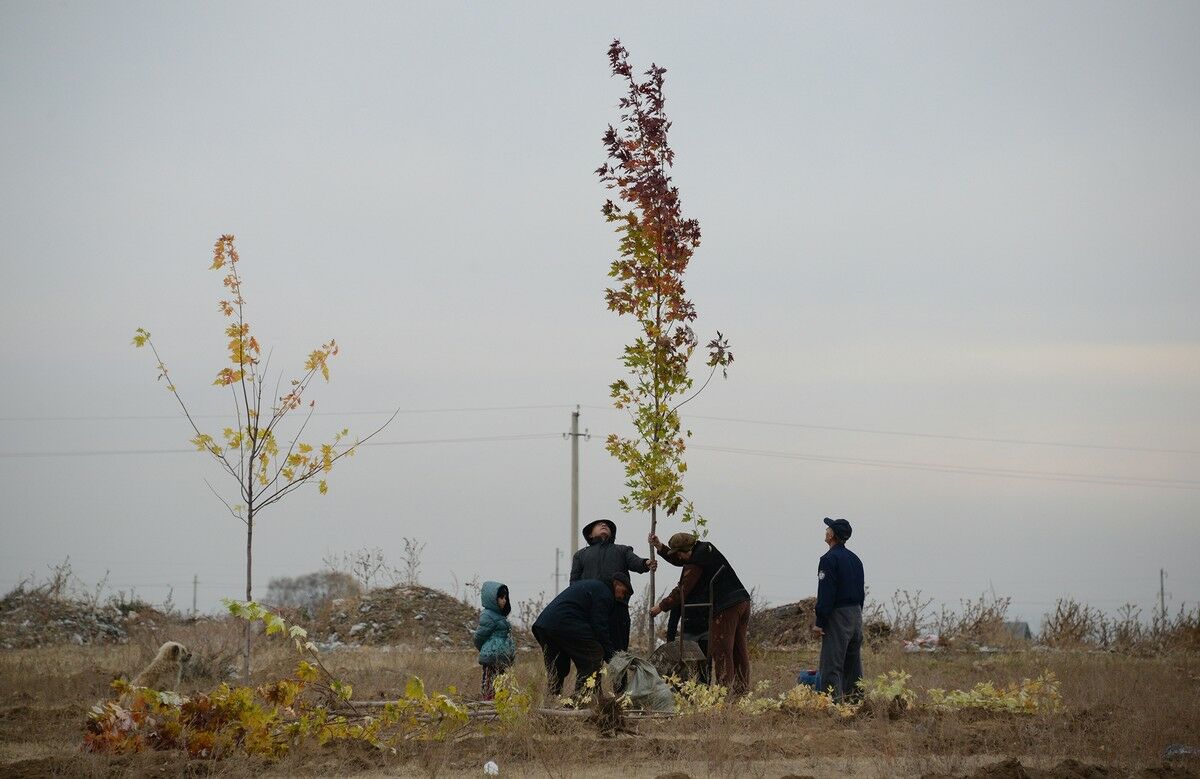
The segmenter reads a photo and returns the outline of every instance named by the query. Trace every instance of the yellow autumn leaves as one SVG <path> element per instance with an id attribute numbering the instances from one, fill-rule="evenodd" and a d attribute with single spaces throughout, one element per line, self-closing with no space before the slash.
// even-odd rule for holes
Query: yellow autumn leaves
<path id="1" fill-rule="evenodd" d="M 327 362 L 330 357 L 337 355 L 339 350 L 334 340 L 330 340 L 328 343 L 324 344 L 318 349 L 312 351 L 305 363 L 305 370 L 311 372 L 319 370 L 326 381 L 329 380 L 330 374 Z"/>

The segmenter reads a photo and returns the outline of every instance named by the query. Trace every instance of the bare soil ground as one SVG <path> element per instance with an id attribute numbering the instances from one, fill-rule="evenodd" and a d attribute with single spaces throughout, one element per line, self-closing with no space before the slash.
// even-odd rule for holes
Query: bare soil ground
<path id="1" fill-rule="evenodd" d="M 444 742 L 410 743 L 393 755 L 369 749 L 308 749 L 272 765 L 247 760 L 189 761 L 169 752 L 117 757 L 85 754 L 78 749 L 88 708 L 105 697 L 112 678 L 135 672 L 151 651 L 149 644 L 60 646 L 0 651 L 0 776 L 411 776 L 481 776 L 485 761 L 496 761 L 503 776 L 764 777 L 832 776 L 1023 777 L 1200 777 L 1200 760 L 1185 758 L 1164 762 L 1163 751 L 1170 744 L 1200 745 L 1200 656 L 1190 652 L 1144 657 L 1082 651 L 946 652 L 906 654 L 890 644 L 866 654 L 869 675 L 893 669 L 912 673 L 914 688 L 968 688 L 980 681 L 1008 683 L 1052 670 L 1061 681 L 1063 712 L 1030 716 L 916 710 L 895 719 L 862 717 L 841 721 L 822 715 L 794 716 L 776 713 L 752 717 L 736 710 L 635 723 L 636 734 L 605 738 L 584 721 L 535 717 L 517 726 L 478 725 L 461 738 Z M 410 675 L 420 676 L 431 690 L 455 686 L 463 698 L 475 698 L 479 673 L 473 651 L 444 647 L 434 652 L 377 647 L 344 648 L 326 654 L 332 669 L 355 686 L 355 698 L 395 698 Z M 791 687 L 797 668 L 815 664 L 815 645 L 788 649 L 761 649 L 754 656 L 754 680 L 769 680 L 776 692 Z M 266 648 L 258 658 L 260 680 L 284 672 L 295 660 L 288 652 Z M 536 651 L 522 651 L 517 674 L 538 689 L 544 677 Z M 212 679 L 185 681 L 184 693 L 211 688 Z M 181 640 L 200 641 L 201 635 L 180 635 Z M 201 628 L 212 641 L 212 625 Z"/>

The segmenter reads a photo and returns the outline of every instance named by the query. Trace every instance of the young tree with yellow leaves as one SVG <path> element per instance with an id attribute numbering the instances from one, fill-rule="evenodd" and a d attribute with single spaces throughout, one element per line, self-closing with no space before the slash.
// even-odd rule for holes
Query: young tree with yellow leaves
<path id="1" fill-rule="evenodd" d="M 734 357 L 722 332 L 706 344 L 708 376 L 697 391 L 688 367 L 699 342 L 691 324 L 696 318 L 695 308 L 686 295 L 683 278 L 701 236 L 698 220 L 684 218 L 679 193 L 668 174 L 675 157 L 666 137 L 671 124 L 665 113 L 664 69 L 652 64 L 639 81 L 619 40 L 612 42 L 608 54 L 612 74 L 622 79 L 627 91 L 618 104 L 622 111 L 620 128 L 608 127 L 603 139 L 608 159 L 596 172 L 605 186 L 617 195 L 607 200 L 601 211 L 619 235 L 619 257 L 611 262 L 609 275 L 617 283 L 605 291 L 608 308 L 619 315 L 635 318 L 641 330 L 637 338 L 625 347 L 621 361 L 630 375 L 609 385 L 614 407 L 628 411 L 636 436 L 609 435 L 605 448 L 624 465 L 628 493 L 619 500 L 624 511 L 649 511 L 651 533 L 656 532 L 660 508 L 701 530 L 705 522 L 683 495 L 684 454 L 690 431 L 682 431 L 679 408 L 703 391 L 719 368 L 724 376 Z M 655 573 L 651 571 L 648 610 L 655 602 Z M 646 612 L 647 640 L 653 637 L 653 618 Z"/>
<path id="2" fill-rule="evenodd" d="M 149 346 L 156 357 L 159 380 L 165 380 L 167 390 L 172 393 L 195 434 L 191 441 L 198 451 L 207 452 L 237 485 L 239 503 L 231 503 L 209 486 L 233 516 L 244 523 L 246 530 L 246 601 L 252 601 L 253 532 L 259 513 L 299 488 L 315 481 L 321 495 L 328 492 L 326 477 L 338 460 L 353 455 L 357 448 L 386 427 L 395 415 L 365 438 L 343 445 L 350 431 L 342 428 L 330 441 L 314 445 L 300 440 L 316 406 L 311 400 L 303 420 L 291 438 L 283 436 L 279 428 L 287 415 L 301 406 L 310 383 L 318 374 L 327 382 L 330 376 L 328 361 L 339 353 L 334 339 L 309 353 L 301 376 L 291 379 L 287 394 L 272 396 L 264 407 L 265 375 L 270 359 L 263 360 L 260 345 L 245 319 L 241 277 L 237 266 L 239 259 L 232 235 L 223 235 L 214 243 L 212 269 L 226 271 L 223 282 L 230 296 L 217 304 L 221 313 L 231 321 L 224 332 L 228 338 L 229 364 L 219 370 L 212 385 L 229 388 L 234 403 L 236 427 L 225 427 L 219 438 L 201 431 L 176 387 L 147 330 L 138 327 L 132 342 L 136 348 Z M 243 675 L 249 681 L 252 633 L 247 622 L 243 661 Z"/>

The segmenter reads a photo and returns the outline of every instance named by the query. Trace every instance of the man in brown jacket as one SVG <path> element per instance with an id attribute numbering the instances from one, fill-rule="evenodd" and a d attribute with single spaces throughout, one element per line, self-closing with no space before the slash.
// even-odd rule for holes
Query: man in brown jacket
<path id="1" fill-rule="evenodd" d="M 713 616 L 708 645 L 709 657 L 714 662 L 717 683 L 728 687 L 734 696 L 742 696 L 749 691 L 750 667 L 747 638 L 750 612 L 750 595 L 725 557 L 712 543 L 698 540 L 694 534 L 676 532 L 665 546 L 654 533 L 649 536 L 649 542 L 668 563 L 683 568 L 679 585 L 650 611 L 654 617 L 678 604 L 687 602 L 693 593 L 699 593 L 701 602 L 706 602 L 711 587 L 713 599 L 712 611 Z"/>

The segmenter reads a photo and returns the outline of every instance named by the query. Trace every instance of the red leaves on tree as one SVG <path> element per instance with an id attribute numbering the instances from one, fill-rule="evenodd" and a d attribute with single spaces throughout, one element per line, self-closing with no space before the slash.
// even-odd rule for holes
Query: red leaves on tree
<path id="1" fill-rule="evenodd" d="M 699 342 L 691 324 L 698 314 L 686 294 L 683 277 L 701 237 L 699 222 L 683 216 L 680 196 L 668 173 L 676 157 L 667 140 L 671 124 L 665 113 L 664 84 L 665 69 L 653 64 L 639 76 L 632 69 L 626 49 L 615 40 L 607 53 L 612 73 L 624 81 L 627 93 L 620 101 L 620 127 L 609 126 L 602 137 L 608 159 L 595 172 L 613 194 L 601 208 L 606 220 L 615 224 L 619 237 L 619 257 L 611 263 L 609 274 L 618 284 L 605 292 L 608 309 L 637 319 L 643 334 L 625 348 L 622 360 L 631 376 L 613 383 L 610 388 L 615 407 L 630 410 L 637 438 L 610 437 L 606 448 L 625 465 L 629 493 L 622 501 L 623 508 L 651 511 L 652 519 L 660 506 L 673 515 L 683 506 L 685 522 L 695 516 L 683 499 L 681 476 L 687 468 L 682 458 L 685 446 L 677 409 L 691 398 L 682 398 L 694 385 L 687 366 Z M 720 367 L 723 373 L 733 359 L 727 339 L 720 333 L 708 343 L 710 376 Z"/>

